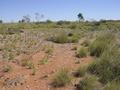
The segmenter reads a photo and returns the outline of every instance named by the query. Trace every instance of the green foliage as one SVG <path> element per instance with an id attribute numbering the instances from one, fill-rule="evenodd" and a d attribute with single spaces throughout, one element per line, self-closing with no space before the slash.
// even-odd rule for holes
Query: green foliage
<path id="1" fill-rule="evenodd" d="M 81 47 L 83 48 L 81 48 L 77 51 L 77 55 L 76 56 L 80 58 L 86 57 L 87 56 L 87 52 L 85 48 Z"/>
<path id="2" fill-rule="evenodd" d="M 77 15 L 79 20 L 80 21 L 84 20 L 83 14 L 81 13 L 80 13 Z"/>
<path id="3" fill-rule="evenodd" d="M 64 43 L 68 42 L 68 38 L 66 34 L 64 33 L 63 33 L 59 34 L 59 35 L 54 37 L 53 40 L 54 42 L 59 43 Z"/>
<path id="4" fill-rule="evenodd" d="M 55 76 L 53 80 L 53 85 L 54 87 L 58 87 L 65 86 L 71 82 L 71 78 L 67 69 L 63 69 L 59 71 Z"/>
<path id="5" fill-rule="evenodd" d="M 111 81 L 115 79 L 118 79 L 120 76 L 120 66 L 119 68 L 120 64 L 120 51 L 118 47 L 119 46 L 114 45 L 112 46 L 110 45 L 108 50 L 104 51 L 100 58 L 93 63 L 89 66 L 89 71 L 94 74 L 95 74 L 100 77 L 100 81 L 103 83 L 106 83 Z"/>
<path id="6" fill-rule="evenodd" d="M 98 57 L 107 49 L 108 45 L 114 42 L 113 39 L 114 41 L 114 34 L 113 36 L 112 32 L 106 32 L 108 33 L 104 33 L 103 35 L 98 36 L 94 42 L 90 45 L 90 55 L 93 56 L 97 56 Z"/>
<path id="7" fill-rule="evenodd" d="M 111 81 L 113 82 L 109 82 L 104 89 L 105 90 L 120 90 L 120 81 Z"/>
<path id="8" fill-rule="evenodd" d="M 75 34 L 74 34 L 70 37 L 68 37 L 68 43 L 77 43 L 79 40 L 79 36 Z"/>
<path id="9" fill-rule="evenodd" d="M 95 76 L 87 75 L 80 81 L 81 82 L 77 85 L 76 90 L 98 90 L 96 89 L 97 87 L 97 78 Z"/>

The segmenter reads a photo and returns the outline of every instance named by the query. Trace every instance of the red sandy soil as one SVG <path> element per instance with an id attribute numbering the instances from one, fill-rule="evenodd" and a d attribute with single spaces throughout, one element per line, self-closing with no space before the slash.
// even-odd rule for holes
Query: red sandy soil
<path id="1" fill-rule="evenodd" d="M 71 84 L 65 87 L 59 88 L 53 88 L 51 85 L 53 76 L 54 76 L 56 72 L 60 70 L 62 68 L 66 68 L 70 70 L 70 72 L 74 71 L 78 66 L 86 65 L 90 63 L 91 62 L 93 58 L 89 56 L 85 58 L 81 58 L 79 64 L 76 64 L 76 63 L 78 60 L 79 59 L 75 57 L 75 50 L 72 50 L 73 46 L 72 44 L 54 44 L 54 50 L 53 54 L 49 59 L 49 60 L 48 64 L 42 65 L 38 65 L 38 62 L 47 54 L 43 51 L 41 51 L 32 56 L 34 65 L 35 65 L 36 69 L 36 73 L 35 75 L 31 75 L 32 71 L 31 69 L 26 69 L 26 68 L 21 66 L 16 63 L 12 62 L 10 62 L 9 63 L 13 68 L 13 70 L 11 72 L 5 73 L 4 74 L 0 73 L 0 76 L 6 78 L 10 78 L 10 79 L 14 78 L 18 76 L 24 76 L 25 78 L 25 83 L 22 85 L 18 85 L 10 88 L 4 89 L 1 85 L 0 89 L 1 88 L 0 90 L 73 90 L 73 85 Z M 0 67 L 5 64 L 9 62 L 7 62 L 0 62 Z M 21 55 L 17 57 L 18 60 L 22 58 L 25 55 Z"/>

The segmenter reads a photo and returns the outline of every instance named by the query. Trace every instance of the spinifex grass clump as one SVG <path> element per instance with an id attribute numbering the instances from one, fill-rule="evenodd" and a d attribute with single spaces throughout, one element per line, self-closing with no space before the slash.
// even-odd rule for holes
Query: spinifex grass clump
<path id="1" fill-rule="evenodd" d="M 114 43 L 114 39 L 115 41 L 114 37 L 115 38 L 113 33 L 111 32 L 106 32 L 104 33 L 96 38 L 96 39 L 90 46 L 90 54 L 91 56 L 95 56 L 99 57 L 108 47 L 109 44 Z"/>
<path id="2" fill-rule="evenodd" d="M 64 33 L 62 33 L 58 35 L 53 38 L 53 41 L 57 43 L 64 43 L 68 42 L 68 38 L 66 34 Z"/>
<path id="3" fill-rule="evenodd" d="M 81 47 L 82 48 L 78 49 L 77 54 L 76 56 L 80 58 L 86 57 L 87 56 L 87 52 L 85 48 Z"/>
<path id="4" fill-rule="evenodd" d="M 65 32 L 61 32 L 63 33 L 60 33 L 54 36 L 49 38 L 48 40 L 52 41 L 56 43 L 77 43 L 79 40 L 79 36 L 78 35 L 73 33 L 72 35 L 67 35 L 67 33 Z"/>
<path id="5" fill-rule="evenodd" d="M 120 90 L 120 81 L 111 81 L 113 82 L 109 82 L 105 87 L 103 90 Z"/>
<path id="6" fill-rule="evenodd" d="M 55 76 L 53 80 L 53 85 L 54 87 L 58 87 L 65 86 L 71 82 L 71 78 L 67 69 L 61 69 Z"/>
<path id="7" fill-rule="evenodd" d="M 91 75 L 87 75 L 80 81 L 81 82 L 77 85 L 76 90 L 99 90 L 95 88 L 99 87 L 98 86 L 97 81 L 97 77 Z"/>
<path id="8" fill-rule="evenodd" d="M 110 46 L 112 45 L 110 45 L 107 50 L 103 52 L 103 54 L 99 57 L 101 58 L 99 58 L 93 63 L 88 67 L 90 68 L 88 68 L 91 73 L 95 74 L 99 77 L 101 82 L 104 83 L 110 82 L 111 81 L 115 79 L 120 79 L 120 48 L 118 46 L 114 45 Z"/>
<path id="9" fill-rule="evenodd" d="M 74 74 L 75 77 L 82 77 L 86 74 L 87 70 L 87 66 L 83 66 L 82 68 L 82 66 L 78 68 L 77 69 Z"/>

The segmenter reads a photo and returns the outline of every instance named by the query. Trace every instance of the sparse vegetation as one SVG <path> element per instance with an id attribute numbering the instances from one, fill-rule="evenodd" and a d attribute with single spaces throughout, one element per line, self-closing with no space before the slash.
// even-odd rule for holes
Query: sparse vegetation
<path id="1" fill-rule="evenodd" d="M 78 85 L 77 84 L 76 90 L 97 90 L 98 85 L 96 84 L 98 84 L 97 81 L 97 77 L 89 75 L 86 75 L 83 79 L 83 81 L 82 79 Z"/>
<path id="2" fill-rule="evenodd" d="M 5 72 L 10 72 L 12 69 L 13 68 L 9 65 L 5 65 L 4 67 L 3 65 L 2 71 Z"/>
<path id="3" fill-rule="evenodd" d="M 53 85 L 54 87 L 58 87 L 65 86 L 71 82 L 71 78 L 67 69 L 61 69 L 56 75 L 53 80 Z"/>
<path id="4" fill-rule="evenodd" d="M 86 57 L 87 56 L 87 52 L 85 48 L 81 47 L 83 48 L 78 49 L 77 54 L 76 56 L 80 58 Z"/>
<path id="5" fill-rule="evenodd" d="M 99 35 L 93 43 L 91 44 L 90 49 L 90 54 L 91 56 L 95 56 L 99 57 L 108 47 L 109 44 L 114 43 L 114 34 L 111 32 L 105 32 L 103 35 Z"/>
<path id="6" fill-rule="evenodd" d="M 80 60 L 82 61 L 78 64 L 84 63 L 82 62 L 88 63 L 88 67 L 89 68 L 80 66 L 79 68 L 75 69 L 77 65 L 74 66 L 75 71 L 73 71 L 76 77 L 72 77 L 77 80 L 76 81 L 80 80 L 79 84 L 77 86 L 77 90 L 94 90 L 98 89 L 98 90 L 101 88 L 105 90 L 110 90 L 114 89 L 119 90 L 119 86 L 120 82 L 119 83 L 120 75 L 120 67 L 119 69 L 120 63 L 119 57 L 120 55 L 120 42 L 119 38 L 120 34 L 119 30 L 120 26 L 119 27 L 120 22 L 118 21 L 108 21 L 92 22 L 80 20 L 80 22 L 68 22 L 64 21 L 56 22 L 52 21 L 29 23 L 25 22 L 15 23 L 4 23 L 0 24 L 0 56 L 1 64 L 5 62 L 6 64 L 2 69 L 0 73 L 0 78 L 7 74 L 8 73 L 4 73 L 7 72 L 11 71 L 11 67 L 13 68 L 15 64 L 16 66 L 19 65 L 19 67 L 24 68 L 24 70 L 29 69 L 29 74 L 34 76 L 35 77 L 39 74 L 41 78 L 41 74 L 46 77 L 48 77 L 55 73 L 55 71 L 50 69 L 50 75 L 44 75 L 44 68 L 51 68 L 55 67 L 55 69 L 59 69 L 57 68 L 62 66 L 60 65 L 64 65 L 67 67 L 73 67 L 71 66 L 75 63 L 68 62 L 66 58 L 69 57 L 76 60 Z M 55 87 L 61 87 L 63 86 L 70 85 L 71 80 L 71 76 L 68 70 L 61 70 L 53 77 L 53 81 L 52 85 Z M 91 59 L 91 64 L 90 64 L 86 61 L 84 61 L 90 58 L 88 57 L 93 58 L 93 63 Z M 51 65 L 54 63 L 60 63 L 56 65 Z M 29 56 L 25 58 L 24 59 L 24 55 Z M 98 88 L 98 84 L 102 85 Z M 84 59 L 84 60 L 83 62 L 80 58 Z M 24 73 L 21 69 L 20 72 Z M 9 66 L 9 65 L 13 65 L 13 66 Z M 49 78 L 45 79 L 48 80 Z M 33 80 L 32 77 L 31 80 Z M 58 43 L 60 44 L 55 44 Z M 77 57 L 74 56 L 76 55 Z M 17 70 L 19 69 L 18 67 Z M 91 75 L 86 75 L 89 74 Z"/>
<path id="7" fill-rule="evenodd" d="M 119 90 L 120 88 L 120 81 L 111 81 L 113 82 L 109 82 L 104 89 L 105 90 Z"/>
<path id="8" fill-rule="evenodd" d="M 46 56 L 44 56 L 42 60 L 40 60 L 39 64 L 44 64 L 42 65 L 47 64 L 48 64 L 48 60 L 49 58 L 47 54 Z"/>
<path id="9" fill-rule="evenodd" d="M 86 73 L 87 71 L 87 67 L 85 66 L 81 67 L 79 67 L 74 74 L 75 77 L 83 77 Z"/>
<path id="10" fill-rule="evenodd" d="M 114 46 L 115 45 L 111 46 L 110 46 L 108 50 L 104 51 L 104 52 L 98 60 L 96 61 L 91 65 L 90 64 L 89 70 L 90 72 L 95 74 L 99 76 L 100 77 L 100 81 L 103 83 L 106 83 L 115 79 L 119 78 L 120 74 L 120 70 L 119 65 L 120 59 L 119 61 L 120 57 L 119 58 L 120 54 L 119 50 L 116 45 Z"/>

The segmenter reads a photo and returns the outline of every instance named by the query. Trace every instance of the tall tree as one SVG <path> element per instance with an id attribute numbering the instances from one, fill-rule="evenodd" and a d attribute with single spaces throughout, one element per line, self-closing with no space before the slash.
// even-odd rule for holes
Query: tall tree
<path id="1" fill-rule="evenodd" d="M 81 13 L 80 13 L 76 16 L 78 16 L 79 22 L 84 20 L 83 14 Z"/>

